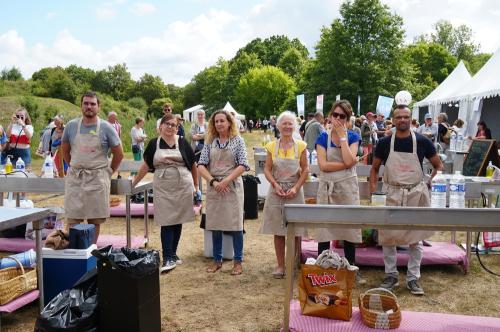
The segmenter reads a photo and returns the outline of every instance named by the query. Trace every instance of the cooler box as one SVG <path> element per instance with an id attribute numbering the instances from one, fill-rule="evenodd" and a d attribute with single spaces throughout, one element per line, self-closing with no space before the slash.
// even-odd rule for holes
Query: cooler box
<path id="1" fill-rule="evenodd" d="M 223 259 L 227 259 L 232 260 L 234 255 L 233 248 L 233 239 L 231 235 L 223 234 L 222 253 Z M 204 253 L 205 257 L 213 257 L 212 233 L 211 231 L 204 230 Z"/>
<path id="2" fill-rule="evenodd" d="M 92 250 L 97 249 L 97 245 L 93 244 L 88 249 L 73 249 L 55 250 L 48 248 L 43 248 L 42 251 L 44 286 L 44 306 L 50 302 L 55 296 L 64 290 L 72 288 L 75 283 L 88 271 L 96 267 L 96 257 L 91 255 Z"/>

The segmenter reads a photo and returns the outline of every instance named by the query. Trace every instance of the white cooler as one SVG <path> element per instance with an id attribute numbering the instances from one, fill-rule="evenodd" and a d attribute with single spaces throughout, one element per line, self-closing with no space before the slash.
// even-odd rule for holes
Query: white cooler
<path id="1" fill-rule="evenodd" d="M 222 255 L 224 259 L 232 260 L 234 255 L 233 250 L 233 240 L 231 235 L 223 234 L 222 249 Z M 212 235 L 212 231 L 204 230 L 204 253 L 205 257 L 213 257 Z"/>

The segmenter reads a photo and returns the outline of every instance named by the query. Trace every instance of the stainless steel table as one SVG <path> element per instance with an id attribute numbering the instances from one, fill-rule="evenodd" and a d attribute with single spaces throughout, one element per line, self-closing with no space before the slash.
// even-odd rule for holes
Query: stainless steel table
<path id="1" fill-rule="evenodd" d="M 288 204 L 284 206 L 283 221 L 287 226 L 286 247 L 286 276 L 284 300 L 284 308 L 283 325 L 284 331 L 289 331 L 290 301 L 293 294 L 293 275 L 295 244 L 295 227 L 305 227 L 309 228 L 324 227 L 360 228 L 396 229 L 435 230 L 460 231 L 491 231 L 500 232 L 500 209 L 471 208 L 465 209 L 434 208 L 420 207 L 381 207 L 363 206 L 319 205 Z"/>
<path id="2" fill-rule="evenodd" d="M 17 206 L 19 206 L 19 193 L 65 193 L 65 182 L 64 178 L 54 178 L 18 177 L 10 176 L 0 177 L 0 205 L 3 205 L 3 192 L 13 192 L 18 193 L 17 198 Z M 147 246 L 149 241 L 148 213 L 147 190 L 154 188 L 151 181 L 140 182 L 136 187 L 132 187 L 132 181 L 127 179 L 111 179 L 111 194 L 116 195 L 125 195 L 126 213 L 126 227 L 127 247 L 131 247 L 131 224 L 130 201 L 131 196 L 138 193 L 143 192 L 145 196 L 144 209 L 144 227 L 145 231 L 144 236 L 145 246 Z"/>
<path id="3" fill-rule="evenodd" d="M 44 298 L 43 279 L 42 248 L 42 235 L 41 231 L 43 227 L 42 220 L 50 215 L 49 209 L 37 208 L 8 208 L 0 206 L 0 230 L 4 230 L 31 222 L 33 223 L 33 229 L 35 230 L 36 248 L 37 275 L 38 281 L 39 297 L 40 295 L 39 308 L 40 313 L 43 309 Z"/>

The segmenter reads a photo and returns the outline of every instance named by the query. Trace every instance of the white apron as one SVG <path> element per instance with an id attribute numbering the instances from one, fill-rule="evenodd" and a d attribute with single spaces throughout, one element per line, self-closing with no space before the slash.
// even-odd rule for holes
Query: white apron
<path id="1" fill-rule="evenodd" d="M 387 193 L 386 206 L 413 206 L 426 207 L 430 206 L 430 200 L 428 188 L 423 181 L 423 174 L 417 153 L 417 143 L 415 134 L 411 130 L 413 149 L 413 153 L 397 152 L 394 151 L 395 134 L 391 136 L 390 152 L 385 165 L 383 177 L 383 191 Z M 388 246 L 413 244 L 428 238 L 435 233 L 431 231 L 400 230 L 378 230 L 378 240 L 379 244 Z"/>
<path id="2" fill-rule="evenodd" d="M 344 205 L 360 205 L 358 182 L 355 165 L 351 168 L 332 172 L 320 172 L 317 199 L 317 204 Z M 334 228 L 317 228 L 315 231 L 315 238 L 317 242 L 328 242 L 332 240 L 346 240 L 355 243 L 362 243 L 361 229 L 356 229 Z M 330 162 L 343 162 L 342 154 L 340 148 L 331 146 L 331 133 L 329 130 L 327 140 L 326 160 Z"/>
<path id="3" fill-rule="evenodd" d="M 208 185 L 206 200 L 206 230 L 239 231 L 243 231 L 244 198 L 243 183 L 241 175 L 228 185 L 230 192 L 224 194 L 224 195 L 217 193 L 214 187 Z M 211 145 L 209 171 L 214 178 L 221 180 L 230 175 L 237 166 L 235 161 L 235 157 L 229 147 L 230 141 L 224 149 L 219 148 L 214 140 Z"/>
<path id="4" fill-rule="evenodd" d="M 192 174 L 185 165 L 179 147 L 179 136 L 175 135 L 175 149 L 160 149 L 160 142 L 161 136 L 157 137 L 156 151 L 153 158 L 153 164 L 155 168 L 153 183 L 154 197 L 154 220 L 160 226 L 170 226 L 194 221 L 193 200 L 193 192 L 194 188 Z M 165 164 L 165 157 L 174 162 L 171 164 Z"/>
<path id="5" fill-rule="evenodd" d="M 283 217 L 282 213 L 284 204 L 305 204 L 304 195 L 302 186 L 293 199 L 286 199 L 277 195 L 274 188 L 270 187 L 265 201 L 263 213 L 263 221 L 259 230 L 260 234 L 270 234 L 282 236 L 286 235 L 286 229 L 283 225 Z M 294 141 L 294 159 L 284 158 L 278 157 L 280 140 L 278 140 L 275 149 L 273 159 L 272 173 L 274 178 L 285 191 L 294 186 L 300 177 L 301 172 L 300 163 L 300 157 L 298 153 L 298 146 Z M 296 228 L 296 236 L 305 236 L 306 232 L 304 228 Z"/>
<path id="6" fill-rule="evenodd" d="M 82 119 L 79 120 L 76 134 L 71 150 L 71 161 L 69 170 L 65 179 L 65 201 L 64 205 L 66 218 L 75 219 L 87 219 L 106 218 L 110 216 L 109 209 L 110 181 L 112 172 L 109 166 L 106 154 L 102 148 L 99 135 L 101 120 L 97 118 L 96 132 L 93 134 L 80 134 Z"/>

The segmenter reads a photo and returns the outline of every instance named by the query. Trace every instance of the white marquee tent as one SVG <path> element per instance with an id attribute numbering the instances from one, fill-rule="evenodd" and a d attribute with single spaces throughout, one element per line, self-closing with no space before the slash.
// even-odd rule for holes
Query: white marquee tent
<path id="1" fill-rule="evenodd" d="M 441 104 L 447 103 L 447 98 L 451 96 L 472 78 L 462 61 L 461 61 L 456 67 L 441 84 L 437 87 L 425 98 L 414 105 L 413 112 L 413 117 L 422 121 L 424 114 L 419 114 L 421 109 L 425 109 L 427 107 L 426 113 L 431 113 L 431 114 L 435 120 L 437 116 L 441 111 Z"/>
<path id="2" fill-rule="evenodd" d="M 194 106 L 183 111 L 183 119 L 186 121 L 192 122 L 196 119 L 196 115 L 199 110 L 205 111 L 203 105 L 199 104 L 199 105 Z"/>
<path id="3" fill-rule="evenodd" d="M 224 110 L 230 112 L 234 112 L 236 116 L 237 119 L 241 120 L 245 120 L 245 115 L 239 114 L 233 107 L 230 103 L 229 100 L 225 105 L 223 109 Z"/>
<path id="4" fill-rule="evenodd" d="M 467 124 L 467 135 L 474 136 L 477 129 L 476 123 L 480 120 L 484 120 L 491 129 L 493 138 L 500 140 L 500 47 L 495 53 L 477 73 L 467 82 L 451 95 L 445 98 L 444 102 L 460 102 L 459 116 L 464 119 L 468 119 Z"/>

